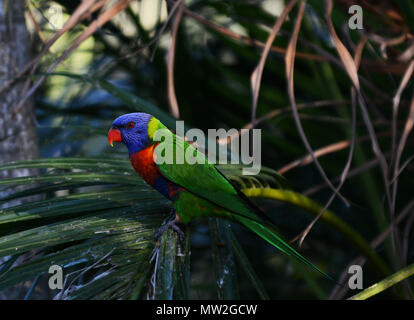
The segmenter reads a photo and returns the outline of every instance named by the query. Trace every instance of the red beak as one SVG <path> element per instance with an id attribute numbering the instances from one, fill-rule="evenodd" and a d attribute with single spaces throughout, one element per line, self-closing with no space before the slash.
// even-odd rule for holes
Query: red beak
<path id="1" fill-rule="evenodd" d="M 122 142 L 122 137 L 121 132 L 117 129 L 110 129 L 108 133 L 108 139 L 109 143 L 113 148 L 113 142 Z"/>

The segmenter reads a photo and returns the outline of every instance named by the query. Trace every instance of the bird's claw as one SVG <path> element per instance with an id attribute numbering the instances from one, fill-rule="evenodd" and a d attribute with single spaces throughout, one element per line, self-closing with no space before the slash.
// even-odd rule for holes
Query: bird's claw
<path id="1" fill-rule="evenodd" d="M 155 234 L 155 238 L 157 242 L 159 239 L 165 231 L 171 228 L 173 230 L 179 234 L 181 240 L 184 240 L 185 238 L 184 232 L 183 232 L 177 224 L 179 223 L 178 219 L 177 218 L 167 223 L 158 229 L 158 230 Z"/>

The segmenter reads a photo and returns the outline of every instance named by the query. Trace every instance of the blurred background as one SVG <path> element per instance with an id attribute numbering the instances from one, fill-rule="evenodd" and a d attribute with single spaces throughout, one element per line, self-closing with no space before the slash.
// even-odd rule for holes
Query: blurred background
<path id="1" fill-rule="evenodd" d="M 345 299 L 360 291 L 335 285 L 312 271 L 300 266 L 242 227 L 214 219 L 194 220 L 186 230 L 187 239 L 181 242 L 173 232 L 167 232 L 157 244 L 153 234 L 168 216 L 170 203 L 146 186 L 130 167 L 126 150 L 122 145 L 109 148 L 106 135 L 113 120 L 123 113 L 142 111 L 155 115 L 173 130 L 175 119 L 184 120 L 188 128 L 258 128 L 262 130 L 262 166 L 266 167 L 258 177 L 241 176 L 239 168 L 222 168 L 242 189 L 271 188 L 281 191 L 272 199 L 254 198 L 255 202 L 273 218 L 285 239 L 325 272 L 344 283 L 348 281 L 348 265 L 362 264 L 364 289 L 404 269 L 407 276 L 413 273 L 414 239 L 411 230 L 414 219 L 412 129 L 414 118 L 413 92 L 414 48 L 413 36 L 414 6 L 410 1 L 373 1 L 193 0 L 177 1 L 155 0 L 14 1 L 0 0 L 0 177 L 0 299 L 260 299 Z M 375 299 L 413 299 L 413 283 L 406 280 L 376 295 Z M 56 264 L 63 267 L 64 285 L 62 290 L 50 290 L 48 268 Z M 360 5 L 363 15 L 358 17 L 358 11 L 348 12 L 352 5 Z M 362 29 L 350 27 L 350 22 L 362 23 Z"/>

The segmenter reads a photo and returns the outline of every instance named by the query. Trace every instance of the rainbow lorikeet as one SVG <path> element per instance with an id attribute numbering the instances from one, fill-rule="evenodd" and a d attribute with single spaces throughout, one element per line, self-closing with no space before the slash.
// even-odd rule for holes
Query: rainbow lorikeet
<path id="1" fill-rule="evenodd" d="M 157 130 L 163 129 L 168 130 L 161 122 L 150 114 L 142 113 L 129 113 L 121 116 L 114 120 L 108 135 L 108 139 L 111 146 L 116 142 L 122 142 L 127 146 L 131 163 L 134 169 L 143 179 L 148 184 L 173 202 L 176 218 L 169 226 L 176 229 L 175 222 L 187 223 L 194 218 L 205 216 L 219 217 L 240 223 L 286 254 L 294 257 L 304 264 L 312 268 L 328 278 L 332 279 L 300 254 L 277 235 L 275 228 L 270 219 L 240 191 L 213 165 L 209 163 L 205 155 L 179 137 L 172 133 L 173 139 L 171 140 L 174 150 L 182 148 L 185 153 L 189 148 L 192 153 L 203 160 L 201 164 L 198 160 L 195 164 L 190 164 L 186 161 L 182 164 L 157 163 L 154 159 L 160 155 L 159 141 L 154 141 L 154 135 Z"/>

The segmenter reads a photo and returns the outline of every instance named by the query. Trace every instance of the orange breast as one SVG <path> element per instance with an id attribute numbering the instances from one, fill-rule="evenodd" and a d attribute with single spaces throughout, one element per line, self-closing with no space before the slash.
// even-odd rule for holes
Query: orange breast
<path id="1" fill-rule="evenodd" d="M 156 180 L 160 175 L 158 169 L 154 163 L 153 154 L 155 146 L 153 145 L 131 155 L 130 156 L 130 160 L 132 165 L 135 170 L 149 185 L 154 186 Z"/>
<path id="2" fill-rule="evenodd" d="M 173 200 L 175 195 L 180 191 L 185 189 L 164 178 L 161 174 L 154 161 L 154 148 L 158 145 L 154 145 L 135 153 L 130 156 L 131 163 L 135 170 L 144 180 L 147 183 L 169 199 Z"/>

